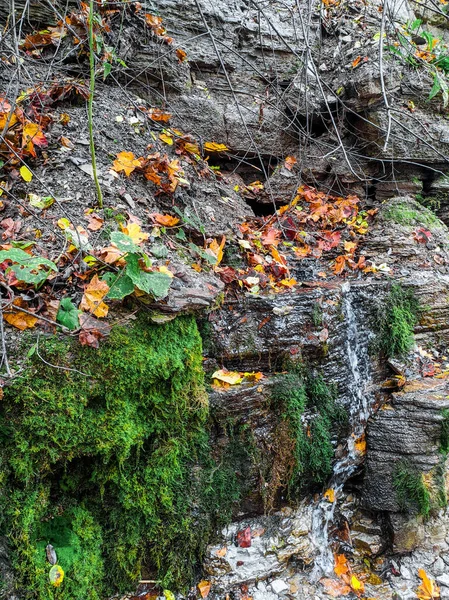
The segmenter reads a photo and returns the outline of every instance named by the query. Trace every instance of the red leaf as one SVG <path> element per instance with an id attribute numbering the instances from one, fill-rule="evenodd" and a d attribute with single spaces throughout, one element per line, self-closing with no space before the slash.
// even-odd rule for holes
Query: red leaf
<path id="1" fill-rule="evenodd" d="M 239 547 L 243 548 L 247 548 L 251 546 L 251 528 L 248 526 L 246 529 L 238 531 L 237 534 L 237 543 Z"/>

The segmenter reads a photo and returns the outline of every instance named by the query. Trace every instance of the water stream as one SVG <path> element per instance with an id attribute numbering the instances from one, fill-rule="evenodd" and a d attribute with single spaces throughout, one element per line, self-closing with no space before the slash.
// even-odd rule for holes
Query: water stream
<path id="1" fill-rule="evenodd" d="M 349 380 L 348 384 L 349 402 L 348 408 L 349 416 L 349 432 L 343 456 L 336 461 L 328 487 L 334 489 L 335 501 L 331 503 L 328 499 L 323 497 L 318 501 L 313 513 L 311 537 L 313 543 L 317 549 L 317 553 L 311 578 L 315 582 L 323 576 L 333 575 L 334 559 L 329 537 L 329 528 L 333 521 L 338 499 L 346 482 L 356 469 L 358 464 L 355 442 L 364 432 L 370 409 L 370 398 L 365 388 L 369 378 L 369 358 L 366 340 L 362 344 L 359 338 L 359 331 L 354 304 L 355 296 L 349 284 L 345 282 L 342 286 L 342 310 L 347 331 L 345 345 Z"/>

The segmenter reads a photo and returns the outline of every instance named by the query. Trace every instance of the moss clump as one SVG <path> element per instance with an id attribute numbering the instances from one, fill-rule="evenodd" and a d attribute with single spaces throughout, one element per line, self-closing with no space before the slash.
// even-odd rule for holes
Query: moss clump
<path id="1" fill-rule="evenodd" d="M 203 380 L 201 340 L 193 317 L 181 317 L 163 325 L 155 325 L 142 316 L 132 327 L 115 329 L 107 342 L 98 351 L 52 338 L 40 344 L 39 353 L 49 364 L 78 369 L 88 375 L 47 366 L 34 354 L 28 367 L 6 392 L 0 408 L 0 535 L 10 533 L 12 556 L 18 588 L 23 597 L 44 600 L 94 600 L 113 593 L 133 589 L 143 567 L 166 586 L 182 587 L 190 581 L 213 525 L 222 523 L 227 518 L 236 497 L 235 472 L 221 470 L 210 457 L 206 425 L 208 410 Z M 49 564 L 45 562 L 44 548 L 47 543 L 53 544 L 66 577 L 60 589 L 48 585 Z"/>
<path id="2" fill-rule="evenodd" d="M 412 290 L 405 290 L 399 284 L 394 284 L 391 289 L 385 303 L 379 312 L 379 318 L 380 328 L 378 336 L 378 345 L 383 353 L 388 357 L 399 356 L 404 354 L 412 348 L 414 343 L 414 327 L 418 323 L 421 310 L 419 303 Z"/>
<path id="3" fill-rule="evenodd" d="M 337 393 L 335 387 L 326 384 L 321 375 L 313 376 L 299 371 L 284 375 L 273 392 L 273 399 L 281 406 L 282 416 L 282 421 L 287 423 L 290 435 L 293 442 L 294 465 L 288 486 L 292 493 L 311 485 L 323 484 L 328 478 L 332 470 L 333 449 L 331 438 L 336 424 L 345 422 L 347 412 L 336 404 Z"/>
<path id="4" fill-rule="evenodd" d="M 440 446 L 441 452 L 446 456 L 449 452 L 449 409 L 443 409 L 441 412 L 442 418 L 440 440 Z"/>
<path id="5" fill-rule="evenodd" d="M 435 214 L 429 209 L 417 203 L 412 203 L 403 201 L 405 202 L 397 202 L 387 207 L 384 213 L 384 216 L 386 220 L 392 221 L 400 225 L 410 226 L 423 225 L 430 227 L 441 227 L 441 222 Z"/>
<path id="6" fill-rule="evenodd" d="M 397 502 L 402 510 L 408 512 L 414 512 L 424 516 L 428 516 L 432 507 L 431 495 L 424 482 L 423 475 L 408 463 L 404 461 L 399 461 L 395 467 L 393 475 L 393 483 L 396 493 Z"/>

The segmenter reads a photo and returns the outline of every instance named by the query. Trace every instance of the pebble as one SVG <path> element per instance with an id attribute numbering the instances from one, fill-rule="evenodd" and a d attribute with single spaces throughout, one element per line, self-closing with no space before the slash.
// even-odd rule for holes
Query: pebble
<path id="1" fill-rule="evenodd" d="M 287 583 L 283 580 L 279 579 L 276 579 L 271 582 L 270 586 L 272 591 L 276 594 L 281 594 L 289 590 L 289 587 Z"/>
<path id="2" fill-rule="evenodd" d="M 433 563 L 432 568 L 432 572 L 434 576 L 442 576 L 446 570 L 446 566 L 442 558 L 440 557 Z"/>
<path id="3" fill-rule="evenodd" d="M 449 575 L 447 572 L 436 577 L 436 580 L 438 584 L 443 586 L 449 588 Z"/>

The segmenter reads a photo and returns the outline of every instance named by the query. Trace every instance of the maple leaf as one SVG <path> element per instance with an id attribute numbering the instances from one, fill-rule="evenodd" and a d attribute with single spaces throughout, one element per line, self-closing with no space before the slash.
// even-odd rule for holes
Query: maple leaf
<path id="1" fill-rule="evenodd" d="M 141 226 L 137 223 L 129 220 L 126 226 L 121 226 L 122 231 L 131 238 L 132 242 L 137 245 L 141 243 L 149 238 L 149 234 L 142 231 Z"/>
<path id="2" fill-rule="evenodd" d="M 424 569 L 419 569 L 418 574 L 422 582 L 418 588 L 416 592 L 417 596 L 420 600 L 436 600 L 440 598 L 440 591 L 434 580 L 430 579 Z"/>
<path id="3" fill-rule="evenodd" d="M 163 111 L 160 109 L 155 108 L 151 108 L 146 111 L 147 115 L 153 120 L 159 122 L 166 122 L 170 120 L 171 116 L 171 114 Z"/>
<path id="4" fill-rule="evenodd" d="M 297 159 L 293 156 L 287 156 L 284 163 L 284 167 L 288 170 L 291 171 L 293 167 L 297 162 Z"/>
<path id="5" fill-rule="evenodd" d="M 26 313 L 19 310 L 11 312 L 7 311 L 9 312 L 4 311 L 4 320 L 15 327 L 23 331 L 28 328 L 31 328 L 35 326 L 38 320 L 38 318 Z M 10 308 L 12 310 L 14 306 L 19 308 L 21 307 L 29 310 L 26 302 L 21 298 L 16 298 Z"/>
<path id="6" fill-rule="evenodd" d="M 39 147 L 45 147 L 48 145 L 48 141 L 39 126 L 39 125 L 30 121 L 26 121 L 23 128 L 22 139 L 22 147 L 25 147 L 28 152 L 34 157 L 36 157 L 36 153 L 34 149 L 35 145 Z"/>
<path id="7" fill-rule="evenodd" d="M 333 271 L 336 275 L 341 274 L 345 267 L 346 261 L 346 256 L 342 255 L 336 257 L 335 262 L 332 268 Z"/>
<path id="8" fill-rule="evenodd" d="M 94 275 L 94 276 L 86 288 L 79 307 L 84 311 L 93 313 L 97 317 L 101 318 L 107 316 L 109 308 L 103 301 L 103 299 L 109 291 L 109 287 L 106 282 L 99 279 L 98 275 Z"/>
<path id="9" fill-rule="evenodd" d="M 141 167 L 141 160 L 135 158 L 134 153 L 124 151 L 117 154 L 117 158 L 114 160 L 112 169 L 117 172 L 124 171 L 126 176 L 129 177 L 133 171 L 137 168 Z"/>
<path id="10" fill-rule="evenodd" d="M 211 589 L 211 582 L 209 581 L 203 580 L 199 582 L 197 586 L 199 591 L 202 598 L 206 598 L 208 595 Z"/>
<path id="11" fill-rule="evenodd" d="M 349 573 L 350 569 L 346 556 L 343 554 L 335 554 L 334 557 L 335 562 L 334 569 L 335 574 L 339 577 L 343 575 L 347 575 Z"/>
<path id="12" fill-rule="evenodd" d="M 216 258 L 215 266 L 219 265 L 223 257 L 223 251 L 225 244 L 227 238 L 223 235 L 220 245 L 215 238 L 212 242 L 211 242 L 206 251 L 207 252 Z"/>
<path id="13" fill-rule="evenodd" d="M 163 226 L 168 227 L 176 226 L 180 219 L 167 214 L 164 215 L 159 213 L 154 213 L 150 216 L 154 219 L 154 221 Z"/>

